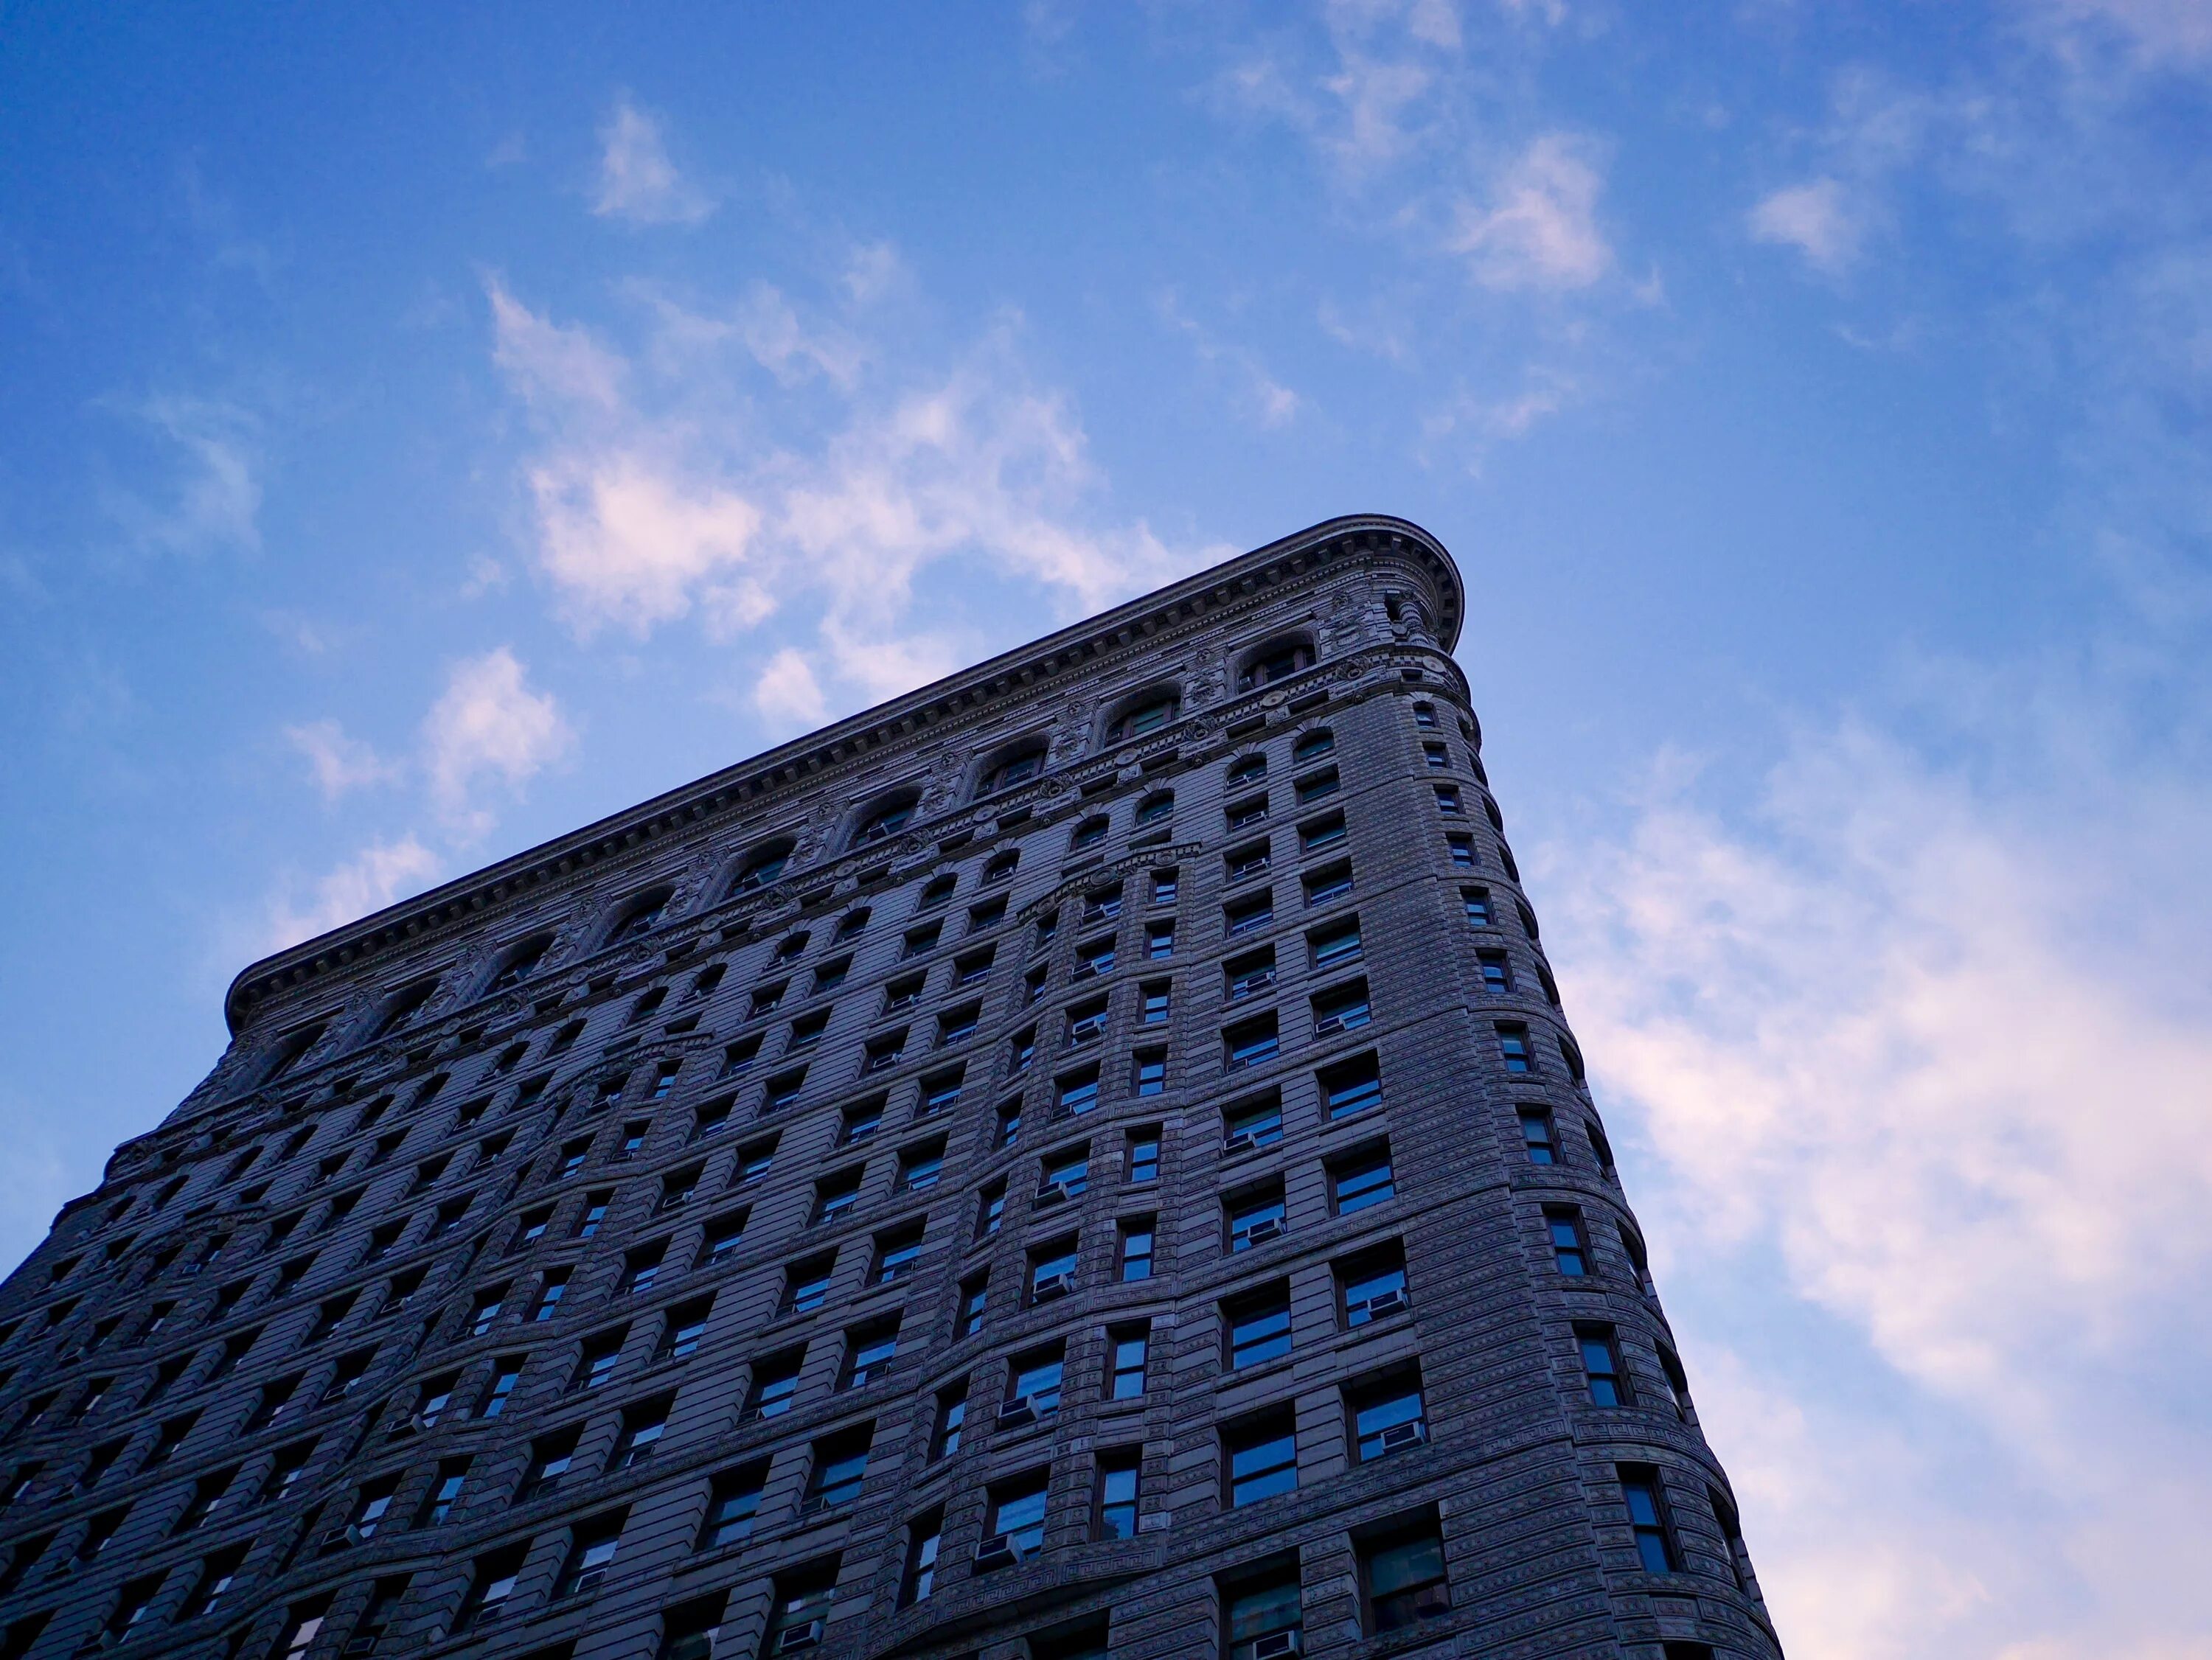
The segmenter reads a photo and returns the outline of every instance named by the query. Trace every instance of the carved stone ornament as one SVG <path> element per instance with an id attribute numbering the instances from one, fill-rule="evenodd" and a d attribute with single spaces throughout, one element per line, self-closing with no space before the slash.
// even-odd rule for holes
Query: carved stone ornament
<path id="1" fill-rule="evenodd" d="M 1346 658 L 1337 665 L 1333 672 L 1339 680 L 1348 682 L 1358 680 L 1367 673 L 1369 666 L 1367 663 L 1358 657 Z"/>

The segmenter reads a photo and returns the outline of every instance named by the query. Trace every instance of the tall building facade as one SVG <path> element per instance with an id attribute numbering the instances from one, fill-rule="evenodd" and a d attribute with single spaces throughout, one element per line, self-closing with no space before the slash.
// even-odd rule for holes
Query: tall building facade
<path id="1" fill-rule="evenodd" d="M 161 1127 L 125 1144 L 0 1292 L 0 1660 L 56 1660 L 95 1650 L 268 1660 L 462 1655 L 493 1660 L 733 1660 L 802 1655 L 990 1660 L 1208 1656 L 1774 1657 L 1724 1474 L 1705 1445 L 1486 772 L 1455 645 L 1467 600 L 1446 551 L 1404 521 L 1359 517 L 1320 525 L 262 962 L 231 988 L 229 1051 Z"/>

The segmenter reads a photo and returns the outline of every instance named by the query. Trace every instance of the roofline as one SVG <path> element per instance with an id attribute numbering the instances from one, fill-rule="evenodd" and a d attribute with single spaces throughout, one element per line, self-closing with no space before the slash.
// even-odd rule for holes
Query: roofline
<path id="1" fill-rule="evenodd" d="M 479 911 L 511 894 L 510 883 L 534 886 L 542 870 L 614 838 L 623 845 L 662 833 L 662 826 L 733 807 L 787 772 L 794 779 L 831 760 L 842 760 L 848 745 L 866 748 L 875 730 L 932 716 L 932 707 L 963 700 L 978 686 L 994 692 L 1010 675 L 1028 676 L 1060 672 L 1064 654 L 1117 645 L 1151 614 L 1177 610 L 1229 583 L 1243 586 L 1278 565 L 1317 554 L 1326 559 L 1410 543 L 1440 585 L 1437 637 L 1447 654 L 1455 645 L 1465 609 L 1464 582 L 1449 550 L 1421 526 L 1389 515 L 1358 514 L 1329 519 L 1221 563 L 778 746 L 246 966 L 234 979 L 224 997 L 225 1021 L 235 1036 L 250 1010 L 249 985 L 280 978 L 302 982 L 336 955 L 343 960 L 397 944 L 447 913 Z"/>

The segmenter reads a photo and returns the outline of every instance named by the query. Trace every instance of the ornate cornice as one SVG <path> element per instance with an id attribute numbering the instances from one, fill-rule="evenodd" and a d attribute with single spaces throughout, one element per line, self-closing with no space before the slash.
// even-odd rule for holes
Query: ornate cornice
<path id="1" fill-rule="evenodd" d="M 459 934 L 465 924 L 583 883 L 587 872 L 670 837 L 754 820 L 761 834 L 780 830 L 769 811 L 910 746 L 1072 685 L 1074 672 L 1101 672 L 1153 643 L 1161 632 L 1248 608 L 1271 591 L 1340 562 L 1392 562 L 1425 584 L 1439 649 L 1450 651 L 1464 615 L 1464 587 L 1449 553 L 1419 526 L 1384 515 L 1360 515 L 1327 521 L 942 680 L 249 966 L 230 985 L 224 1013 L 234 1035 L 261 1003 L 391 951 Z M 910 781 L 887 776 L 884 787 Z"/>

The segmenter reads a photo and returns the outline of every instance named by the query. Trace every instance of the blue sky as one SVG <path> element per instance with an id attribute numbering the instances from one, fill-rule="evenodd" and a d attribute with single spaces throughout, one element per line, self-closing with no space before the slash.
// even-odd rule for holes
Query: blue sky
<path id="1" fill-rule="evenodd" d="M 2201 0 L 1637 8 L 1596 0 L 462 9 L 15 7 L 0 24 L 0 777 L 1 1257 L 19 1257 L 120 1138 L 155 1124 L 220 1052 L 222 989 L 244 961 L 1224 555 L 1351 510 L 1412 517 L 1455 549 L 1472 595 L 1462 647 L 1501 795 L 1784 1639 L 1799 1658 L 2212 1657 L 2206 1270 L 2212 1259 L 2212 925 L 2208 416 L 2212 399 L 2212 8 Z"/>

